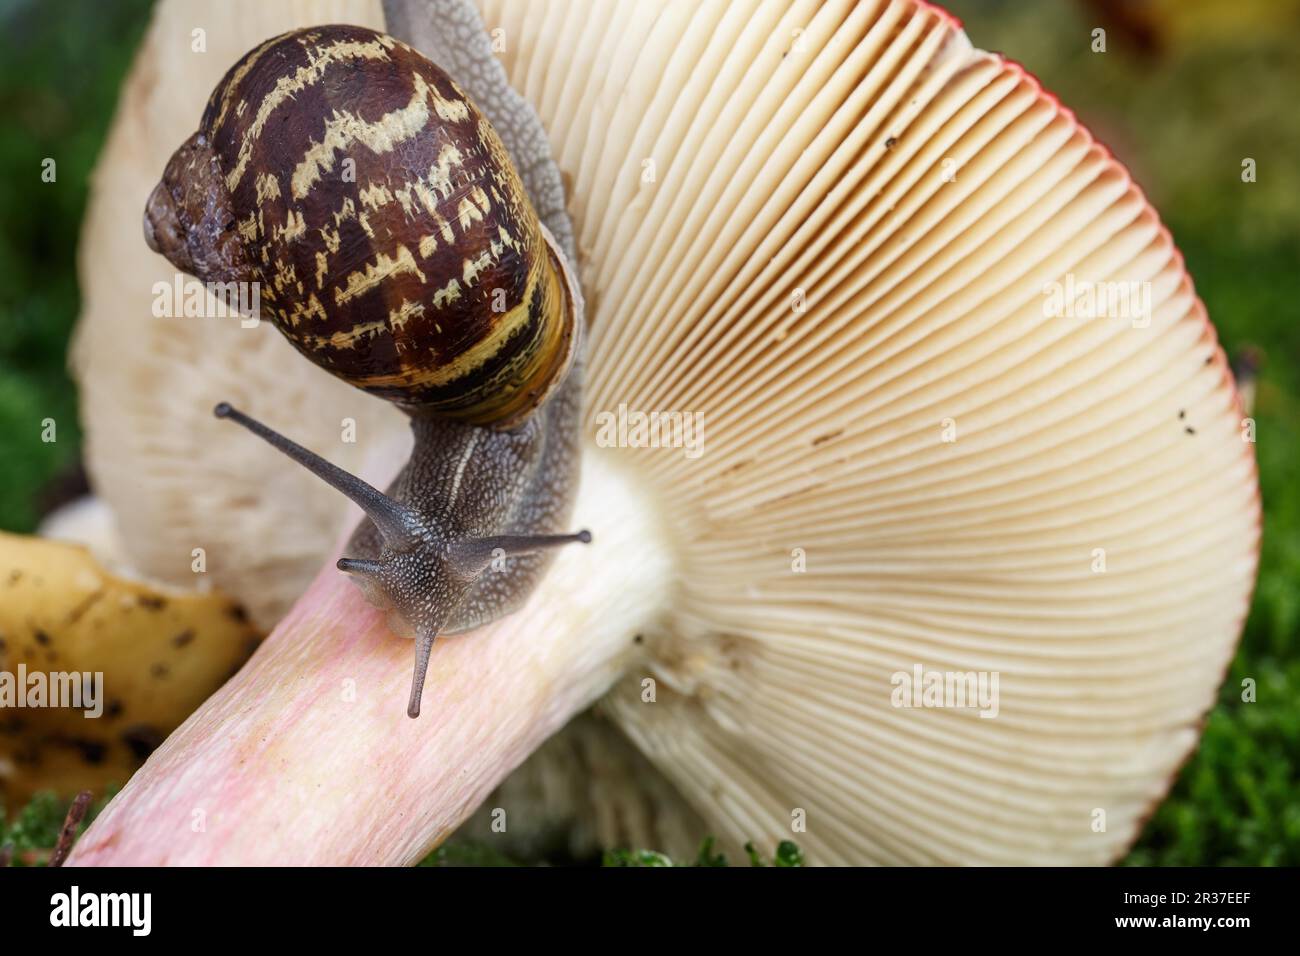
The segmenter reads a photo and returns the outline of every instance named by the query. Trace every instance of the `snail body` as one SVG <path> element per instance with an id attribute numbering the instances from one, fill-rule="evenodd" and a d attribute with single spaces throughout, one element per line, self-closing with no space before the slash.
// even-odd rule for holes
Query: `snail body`
<path id="1" fill-rule="evenodd" d="M 413 49 L 383 34 L 357 27 L 328 25 L 278 36 L 247 53 L 215 87 L 196 133 L 176 150 L 145 210 L 145 240 L 180 269 L 210 283 L 258 282 L 263 309 L 301 354 L 344 381 L 398 405 L 410 416 L 415 440 L 412 456 L 386 495 L 223 402 L 215 414 L 242 424 L 352 498 L 372 519 L 356 530 L 340 563 L 374 603 L 389 610 L 394 629 L 417 638 L 417 659 L 408 714 L 416 717 L 433 638 L 489 622 L 521 606 L 544 571 L 549 547 L 590 538 L 589 533 L 561 534 L 576 488 L 581 371 L 581 299 L 561 253 L 540 223 L 503 145 L 484 116 L 445 73 Z"/>

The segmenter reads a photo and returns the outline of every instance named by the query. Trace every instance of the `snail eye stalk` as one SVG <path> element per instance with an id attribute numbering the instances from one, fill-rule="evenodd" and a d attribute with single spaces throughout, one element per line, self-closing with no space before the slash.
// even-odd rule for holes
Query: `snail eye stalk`
<path id="1" fill-rule="evenodd" d="M 504 535 L 470 539 L 451 544 L 449 557 L 458 572 L 467 577 L 473 577 L 485 570 L 495 558 L 528 554 L 573 543 L 590 543 L 592 536 L 589 529 L 569 534 L 539 535 Z"/>
<path id="2" fill-rule="evenodd" d="M 387 544 L 392 545 L 413 540 L 417 534 L 418 520 L 412 511 L 372 486 L 223 401 L 214 407 L 214 414 L 217 418 L 233 420 L 316 475 L 356 503 L 373 521 Z"/>

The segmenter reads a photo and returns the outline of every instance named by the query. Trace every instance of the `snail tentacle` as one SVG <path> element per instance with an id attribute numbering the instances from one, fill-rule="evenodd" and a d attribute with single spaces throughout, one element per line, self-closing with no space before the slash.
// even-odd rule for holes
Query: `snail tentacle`
<path id="1" fill-rule="evenodd" d="M 433 643 L 437 635 L 437 630 L 419 630 L 416 635 L 416 655 L 411 692 L 407 712 L 409 717 L 413 719 L 418 717 L 420 713 L 422 693 Z"/>
<path id="2" fill-rule="evenodd" d="M 531 554 L 546 549 L 573 543 L 589 543 L 592 539 L 590 531 L 585 529 L 576 533 L 541 535 L 500 535 L 456 542 L 451 546 L 449 557 L 458 571 L 467 576 L 477 575 L 487 568 L 495 558 Z"/>
<path id="3" fill-rule="evenodd" d="M 365 511 L 382 535 L 386 544 L 414 541 L 419 525 L 411 510 L 362 480 L 228 404 L 223 402 L 214 407 L 214 414 L 217 418 L 233 420 L 306 468 L 346 496 Z"/>
<path id="4" fill-rule="evenodd" d="M 377 560 L 349 558 L 340 558 L 336 563 L 337 569 L 347 573 L 364 575 L 372 577 L 378 576 L 383 571 L 383 564 Z"/>

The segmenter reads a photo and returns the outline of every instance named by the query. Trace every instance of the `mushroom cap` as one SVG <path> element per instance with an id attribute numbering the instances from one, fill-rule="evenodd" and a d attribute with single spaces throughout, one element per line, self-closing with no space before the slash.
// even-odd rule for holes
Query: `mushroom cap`
<path id="1" fill-rule="evenodd" d="M 501 59 L 512 84 L 540 113 L 568 191 L 589 323 L 587 454 L 625 475 L 666 523 L 677 574 L 638 659 L 600 705 L 723 838 L 733 842 L 795 839 L 814 863 L 1106 863 L 1122 853 L 1192 747 L 1239 636 L 1256 569 L 1260 517 L 1255 465 L 1229 369 L 1168 232 L 1122 167 L 1019 66 L 973 48 L 951 16 L 921 2 L 672 4 L 483 0 L 484 24 L 505 40 Z M 133 322 L 130 350 L 121 349 L 122 321 L 147 317 L 149 279 L 171 273 L 121 237 L 120 218 L 135 223 L 161 161 L 186 133 L 177 85 L 208 91 L 223 61 L 194 62 L 154 46 L 166 88 L 127 89 L 88 223 L 87 302 L 77 346 L 92 468 L 137 564 L 154 576 L 185 576 L 196 540 L 208 544 L 216 583 L 265 615 L 276 614 L 355 517 L 333 495 L 255 448 L 198 425 L 215 400 L 229 397 L 372 481 L 401 458 L 401 420 L 294 357 L 271 331 L 184 319 Z M 597 434 L 619 408 L 702 415 L 702 455 L 671 448 L 598 447 Z M 998 677 L 997 716 L 946 706 L 895 706 L 915 670 Z M 279 9 L 249 11 L 244 46 L 295 24 L 263 26 Z M 375 5 L 341 4 L 312 18 L 366 23 Z M 1116 290 L 1100 317 L 1085 314 L 1086 290 Z M 357 418 L 359 442 L 340 444 L 335 415 Z M 157 162 L 112 162 L 144 148 Z M 162 3 L 155 17 L 181 18 L 178 5 Z"/>
<path id="2" fill-rule="evenodd" d="M 1236 645 L 1254 581 L 1261 522 L 1256 470 L 1229 367 L 1168 232 L 1122 166 L 1017 64 L 973 48 L 953 17 L 928 4 L 903 2 L 658 5 L 482 0 L 485 23 L 507 39 L 502 57 L 512 84 L 539 110 L 569 190 L 590 322 L 588 424 L 617 407 L 702 413 L 706 451 L 695 460 L 660 449 L 618 449 L 675 525 L 681 571 L 671 619 L 651 641 L 645 670 L 660 680 L 657 703 L 645 706 L 636 672 L 601 705 L 704 815 L 733 840 L 791 837 L 820 863 L 1104 863 L 1121 855 L 1191 749 Z M 927 672 L 999 674 L 999 712 L 895 706 L 895 689 L 920 666 Z M 1115 294 L 1087 317 L 1086 289 Z"/>

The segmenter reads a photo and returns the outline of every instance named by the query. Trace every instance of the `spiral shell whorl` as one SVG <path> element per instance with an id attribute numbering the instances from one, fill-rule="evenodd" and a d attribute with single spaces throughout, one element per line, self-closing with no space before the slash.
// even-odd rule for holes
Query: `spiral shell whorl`
<path id="1" fill-rule="evenodd" d="M 561 268 L 500 140 L 485 118 L 449 77 L 415 50 L 390 37 L 358 27 L 331 26 L 284 34 L 251 51 L 229 71 L 210 98 L 199 129 L 218 159 L 242 244 L 261 284 L 262 307 L 294 345 L 315 363 L 355 386 L 409 407 L 503 428 L 518 422 L 561 381 L 577 344 L 573 304 Z"/>

